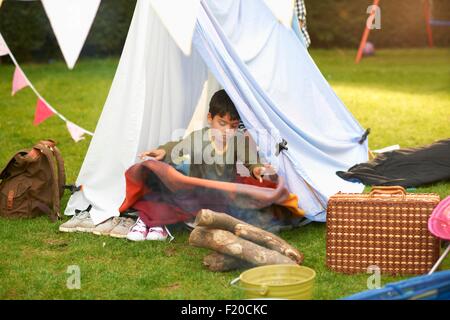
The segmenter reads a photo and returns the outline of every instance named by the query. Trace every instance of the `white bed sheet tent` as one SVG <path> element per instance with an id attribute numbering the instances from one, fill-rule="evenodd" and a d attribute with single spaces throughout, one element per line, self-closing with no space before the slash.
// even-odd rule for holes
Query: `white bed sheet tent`
<path id="1" fill-rule="evenodd" d="M 363 185 L 345 181 L 336 176 L 335 172 L 366 161 L 368 156 L 368 142 L 358 143 L 365 132 L 335 94 L 292 29 L 279 21 L 263 0 L 197 0 L 199 4 L 192 40 L 192 50 L 189 55 L 184 54 L 164 25 L 164 16 L 158 15 L 149 0 L 138 0 L 126 42 L 113 83 L 76 183 L 83 186 L 82 190 L 71 196 L 65 211 L 65 215 L 73 215 L 76 209 L 82 210 L 91 205 L 91 217 L 96 224 L 119 214 L 118 209 L 125 197 L 125 170 L 138 161 L 137 155 L 141 152 L 186 135 L 190 131 L 204 127 L 209 99 L 214 91 L 221 87 L 225 89 L 235 104 L 245 125 L 257 142 L 262 156 L 278 168 L 290 191 L 299 196 L 299 204 L 311 221 L 325 221 L 327 199 L 337 192 L 362 192 Z M 285 139 L 288 150 L 275 153 L 276 146 Z M 256 132 L 269 132 L 262 140 Z"/>

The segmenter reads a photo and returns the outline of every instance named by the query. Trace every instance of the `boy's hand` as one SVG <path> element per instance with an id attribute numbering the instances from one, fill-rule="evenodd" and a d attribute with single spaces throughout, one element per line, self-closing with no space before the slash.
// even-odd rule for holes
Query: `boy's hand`
<path id="1" fill-rule="evenodd" d="M 262 167 L 255 167 L 252 172 L 254 177 L 259 180 L 260 183 L 262 183 L 263 177 L 265 175 L 270 175 L 275 174 L 275 171 L 273 167 L 269 164 L 266 164 Z"/>
<path id="2" fill-rule="evenodd" d="M 159 161 L 163 160 L 166 154 L 165 150 L 161 149 L 156 149 L 154 150 L 142 152 L 143 153 L 139 154 L 139 158 L 142 159 L 145 157 L 152 157 Z"/>

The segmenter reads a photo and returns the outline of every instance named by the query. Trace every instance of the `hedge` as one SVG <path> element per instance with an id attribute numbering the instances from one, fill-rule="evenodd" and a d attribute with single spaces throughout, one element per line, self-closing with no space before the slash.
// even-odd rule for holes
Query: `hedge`
<path id="1" fill-rule="evenodd" d="M 19 1 L 5 1 L 0 10 L 0 31 L 17 58 L 21 61 L 29 61 L 27 60 L 39 61 L 53 59 L 61 59 L 62 55 L 60 51 L 47 17 L 40 1 L 25 2 Z M 101 4 L 82 52 L 81 56 L 96 56 L 119 55 L 123 47 L 134 10 L 135 6 L 136 0 L 103 0 Z"/>
<path id="2" fill-rule="evenodd" d="M 27 2 L 7 0 L 0 9 L 0 30 L 15 54 L 20 61 L 45 61 L 51 59 L 61 59 L 61 54 L 52 31 L 50 25 L 40 1 Z M 337 47 L 356 48 L 359 42 L 367 16 L 366 10 L 373 0 L 305 0 L 307 9 L 308 28 L 312 39 L 312 48 L 324 48 Z M 422 47 L 427 45 L 423 9 L 423 0 L 381 0 L 381 30 L 372 30 L 370 40 L 378 47 Z M 83 50 L 82 56 L 98 56 L 117 55 L 121 53 L 135 6 L 136 0 L 103 0 Z M 433 0 L 433 18 L 450 21 L 450 0 Z M 435 46 L 450 46 L 450 27 L 433 27 Z"/>
<path id="3" fill-rule="evenodd" d="M 308 27 L 313 47 L 342 47 L 357 48 L 368 16 L 366 12 L 368 6 L 372 4 L 373 0 L 305 0 L 307 11 Z M 426 27 L 423 9 L 423 0 L 380 0 L 381 18 L 381 29 L 375 29 L 371 31 L 369 40 L 379 47 L 422 47 L 427 45 Z M 450 21 L 450 0 L 433 0 L 433 18 Z M 450 27 L 433 27 L 433 38 L 436 46 L 450 46 Z"/>

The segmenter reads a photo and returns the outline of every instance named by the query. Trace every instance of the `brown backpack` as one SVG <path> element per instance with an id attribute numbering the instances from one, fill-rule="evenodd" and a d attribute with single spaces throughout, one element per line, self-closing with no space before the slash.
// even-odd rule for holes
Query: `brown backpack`
<path id="1" fill-rule="evenodd" d="M 19 151 L 9 162 L 0 174 L 0 216 L 5 217 L 22 218 L 34 217 L 47 214 L 52 221 L 56 221 L 60 216 L 60 201 L 64 193 L 65 177 L 64 164 L 63 159 L 54 141 L 50 140 L 44 140 L 35 145 L 32 149 L 27 149 Z"/>

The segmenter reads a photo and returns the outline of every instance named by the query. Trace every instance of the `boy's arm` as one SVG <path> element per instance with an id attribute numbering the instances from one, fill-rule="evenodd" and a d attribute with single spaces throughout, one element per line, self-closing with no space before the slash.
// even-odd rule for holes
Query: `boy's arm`
<path id="1" fill-rule="evenodd" d="M 161 149 L 165 151 L 165 155 L 162 161 L 163 161 L 169 164 L 176 164 L 175 161 L 179 161 L 181 157 L 187 155 L 191 158 L 193 157 L 194 145 L 194 139 L 201 139 L 203 136 L 203 130 L 199 130 L 191 132 L 186 138 L 175 141 L 171 141 L 165 144 L 158 147 L 158 149 Z"/>
<path id="2" fill-rule="evenodd" d="M 249 171 L 252 177 L 256 178 L 254 174 L 254 169 L 260 167 L 264 167 L 264 164 L 261 163 L 261 160 L 258 153 L 256 144 L 249 134 L 245 134 L 244 137 L 244 152 L 241 151 L 243 150 L 237 150 L 238 152 L 238 156 L 243 154 L 244 155 L 244 159 L 239 159 L 242 160 L 243 164 Z M 242 144 L 238 144 L 238 148 L 242 148 Z"/>
<path id="3" fill-rule="evenodd" d="M 165 151 L 165 155 L 163 159 L 160 161 L 162 161 L 169 164 L 173 164 L 172 157 L 172 151 L 175 146 L 180 143 L 181 140 L 177 141 L 171 141 L 158 147 L 157 149 L 160 149 Z"/>

